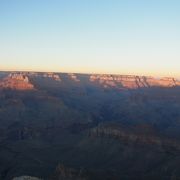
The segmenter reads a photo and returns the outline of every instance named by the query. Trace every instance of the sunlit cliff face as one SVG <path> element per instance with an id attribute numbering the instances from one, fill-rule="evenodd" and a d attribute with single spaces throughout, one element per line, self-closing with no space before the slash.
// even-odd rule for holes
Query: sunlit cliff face
<path id="1" fill-rule="evenodd" d="M 105 87 L 120 87 L 130 89 L 134 89 L 141 88 L 158 86 L 161 87 L 169 87 L 180 86 L 180 81 L 177 80 L 173 78 L 164 78 L 158 79 L 153 77 L 147 76 L 138 76 L 120 75 L 91 75 L 90 77 L 90 81 L 93 82 L 97 82 L 101 84 Z"/>
<path id="2" fill-rule="evenodd" d="M 45 73 L 44 72 L 43 77 L 47 78 L 45 77 L 51 78 L 56 81 L 61 81 L 61 79 L 59 75 L 52 73 Z"/>
<path id="3" fill-rule="evenodd" d="M 87 80 L 90 84 L 97 84 L 101 86 L 102 88 L 106 88 L 125 89 L 123 90 L 130 89 L 146 88 L 151 87 L 173 87 L 180 86 L 180 81 L 174 78 L 160 78 L 160 79 L 149 76 L 145 76 L 123 75 L 113 75 L 101 74 L 98 74 L 94 75 L 86 75 Z M 34 78 L 39 77 L 46 79 L 47 77 L 48 81 L 46 82 L 53 82 L 53 81 L 60 84 L 62 82 L 66 83 L 66 79 L 61 78 L 61 73 L 39 73 L 31 72 L 33 73 L 27 72 L 19 72 L 17 73 L 10 73 L 4 78 L 0 80 L 0 88 L 6 88 L 20 90 L 30 90 L 34 89 L 34 85 L 31 80 Z M 65 75 L 69 80 L 78 84 L 83 82 L 81 81 L 81 77 L 85 75 L 81 74 L 76 74 L 70 73 L 72 74 L 65 73 Z"/>
<path id="4" fill-rule="evenodd" d="M 30 82 L 28 76 L 22 73 L 16 73 L 14 74 L 9 74 L 8 77 L 4 78 L 0 83 L 0 87 L 2 88 L 6 88 L 20 90 L 29 90 L 34 89 L 34 85 Z"/>

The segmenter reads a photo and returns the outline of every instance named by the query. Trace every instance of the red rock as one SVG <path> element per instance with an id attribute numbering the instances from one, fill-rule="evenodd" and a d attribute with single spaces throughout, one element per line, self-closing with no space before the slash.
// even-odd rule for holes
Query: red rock
<path id="1" fill-rule="evenodd" d="M 34 85 L 31 83 L 30 82 L 28 76 L 25 75 L 20 73 L 16 73 L 14 74 L 9 74 L 9 76 L 3 79 L 1 83 L 0 81 L 0 88 L 7 88 L 19 90 L 29 90 L 34 89 Z"/>
<path id="2" fill-rule="evenodd" d="M 180 86 L 180 81 L 176 80 L 177 79 L 167 77 L 165 78 L 158 79 L 153 77 L 147 76 L 142 76 L 124 75 L 91 75 L 90 77 L 90 81 L 93 82 L 97 82 L 107 88 L 108 87 L 116 87 L 120 88 L 133 89 L 149 87 L 156 87 L 154 86 L 161 87 L 169 87 Z"/>
<path id="3" fill-rule="evenodd" d="M 71 73 L 68 74 L 70 79 L 76 82 L 80 82 L 80 81 L 75 74 Z"/>

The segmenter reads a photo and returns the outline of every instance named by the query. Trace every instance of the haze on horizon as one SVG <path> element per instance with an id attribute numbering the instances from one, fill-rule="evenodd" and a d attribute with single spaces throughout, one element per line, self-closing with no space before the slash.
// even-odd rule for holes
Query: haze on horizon
<path id="1" fill-rule="evenodd" d="M 176 0 L 153 0 L 149 1 L 139 0 L 67 0 L 56 0 L 52 1 L 48 0 L 33 0 L 29 1 L 19 0 L 1 0 L 0 5 L 0 70 L 20 70 L 72 72 L 89 73 L 135 74 L 140 75 L 171 76 L 180 77 L 180 10 L 180 1 Z"/>

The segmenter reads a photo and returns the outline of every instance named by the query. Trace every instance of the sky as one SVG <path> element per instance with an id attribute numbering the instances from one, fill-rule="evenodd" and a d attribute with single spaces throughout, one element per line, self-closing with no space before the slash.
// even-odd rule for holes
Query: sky
<path id="1" fill-rule="evenodd" d="M 19 70 L 69 72 L 90 73 L 132 74 L 143 75 L 166 76 L 171 76 L 180 77 L 180 0 L 28 0 L 0 0 L 0 70 Z"/>

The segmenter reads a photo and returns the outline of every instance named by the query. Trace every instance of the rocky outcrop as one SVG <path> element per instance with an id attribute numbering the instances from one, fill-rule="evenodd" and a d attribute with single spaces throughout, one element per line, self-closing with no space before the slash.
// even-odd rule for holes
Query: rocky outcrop
<path id="1" fill-rule="evenodd" d="M 121 89 L 121 88 L 126 89 L 133 89 L 151 87 L 171 87 L 180 86 L 180 81 L 177 80 L 173 78 L 168 78 L 168 77 L 160 79 L 148 76 L 142 76 L 124 75 L 91 75 L 90 77 L 90 81 L 92 82 L 96 82 L 102 85 L 106 88 L 111 87 L 115 87 Z"/>
<path id="2" fill-rule="evenodd" d="M 44 77 L 52 78 L 53 80 L 58 81 L 60 82 L 61 80 L 60 76 L 58 74 L 50 73 L 44 73 L 43 76 Z"/>
<path id="3" fill-rule="evenodd" d="M 80 81 L 75 74 L 71 73 L 68 74 L 68 75 L 70 79 L 76 82 L 80 82 Z"/>
<path id="4" fill-rule="evenodd" d="M 9 77 L 5 77 L 0 83 L 0 88 L 16 89 L 17 90 L 30 90 L 34 89 L 34 85 L 30 82 L 28 76 L 26 74 L 20 73 L 12 73 L 7 76 Z"/>
<path id="5" fill-rule="evenodd" d="M 0 88 L 8 88 L 22 90 L 33 89 L 34 87 L 32 83 L 30 82 L 29 78 L 32 80 L 37 77 L 44 78 L 48 78 L 53 81 L 61 82 L 66 81 L 66 77 L 72 81 L 76 82 L 80 82 L 80 77 L 82 76 L 85 80 L 84 76 L 88 78 L 86 79 L 92 83 L 100 85 L 104 88 L 111 88 L 119 90 L 136 89 L 140 88 L 157 87 L 169 87 L 167 88 L 173 87 L 180 86 L 180 81 L 174 78 L 167 77 L 163 78 L 156 78 L 149 76 L 145 76 L 123 75 L 112 75 L 106 74 L 84 75 L 79 75 L 72 73 L 66 74 L 64 77 L 64 74 L 60 75 L 57 73 L 48 73 L 28 72 L 12 72 L 14 73 L 10 73 L 8 77 L 6 77 L 0 81 Z"/>

